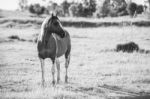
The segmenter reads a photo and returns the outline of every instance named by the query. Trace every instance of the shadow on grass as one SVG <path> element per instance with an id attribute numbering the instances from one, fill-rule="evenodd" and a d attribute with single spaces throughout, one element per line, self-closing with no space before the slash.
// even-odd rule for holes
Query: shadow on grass
<path id="1" fill-rule="evenodd" d="M 140 96 L 128 97 L 121 97 L 118 99 L 150 99 L 150 95 L 142 95 L 144 96 Z"/>
<path id="2" fill-rule="evenodd" d="M 105 88 L 103 89 L 108 90 L 112 92 L 117 93 L 121 95 L 126 95 L 124 96 L 120 96 L 119 99 L 150 99 L 150 94 L 148 93 L 144 93 L 132 91 L 133 90 L 119 88 L 118 86 L 102 85 L 104 86 L 98 86 L 101 88 Z"/>
<path id="3" fill-rule="evenodd" d="M 52 98 L 55 99 L 88 99 L 88 97 L 87 96 L 75 95 L 69 95 L 59 94 L 61 95 L 57 95 Z"/>
<path id="4" fill-rule="evenodd" d="M 105 84 L 101 86 L 97 85 L 99 86 L 83 86 L 76 84 L 70 84 L 66 86 L 65 85 L 64 89 L 72 92 L 78 93 L 82 93 L 90 96 L 94 96 L 95 98 L 95 96 L 102 97 L 105 99 L 150 99 L 150 94 L 148 93 L 144 93 L 138 92 L 128 89 L 123 89 L 117 86 L 115 86 L 105 85 Z M 111 96 L 112 93 L 115 96 Z"/>

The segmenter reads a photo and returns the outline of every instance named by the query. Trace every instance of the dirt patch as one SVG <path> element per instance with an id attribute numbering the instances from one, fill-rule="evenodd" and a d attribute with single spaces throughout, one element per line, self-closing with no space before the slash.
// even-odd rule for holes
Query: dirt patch
<path id="1" fill-rule="evenodd" d="M 135 96 L 125 97 L 121 97 L 118 99 L 150 99 L 150 95 L 143 95 L 141 96 Z"/>

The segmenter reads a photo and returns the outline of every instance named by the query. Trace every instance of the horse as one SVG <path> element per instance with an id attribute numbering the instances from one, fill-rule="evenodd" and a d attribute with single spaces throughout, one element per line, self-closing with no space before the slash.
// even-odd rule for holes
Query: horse
<path id="1" fill-rule="evenodd" d="M 41 32 L 38 38 L 37 45 L 38 56 L 41 64 L 42 79 L 42 83 L 43 87 L 45 85 L 45 81 L 44 74 L 45 74 L 44 67 L 44 59 L 49 58 L 50 58 L 52 62 L 52 66 L 51 70 L 52 74 L 52 84 L 55 85 L 55 65 L 56 63 L 57 71 L 57 83 L 59 83 L 60 77 L 60 63 L 58 58 L 64 55 L 65 57 L 65 70 L 66 68 L 65 83 L 69 82 L 68 81 L 68 68 L 70 61 L 71 43 L 70 35 L 69 35 L 68 31 L 64 29 L 57 15 L 52 14 L 52 15 L 46 18 L 43 22 L 41 28 Z"/>

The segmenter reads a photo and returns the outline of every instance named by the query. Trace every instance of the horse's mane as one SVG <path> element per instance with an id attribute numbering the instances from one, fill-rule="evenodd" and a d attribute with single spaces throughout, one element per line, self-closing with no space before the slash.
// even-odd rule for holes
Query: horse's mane
<path id="1" fill-rule="evenodd" d="M 52 20 L 59 20 L 57 16 L 50 16 L 52 17 L 48 17 L 43 21 L 42 26 L 41 30 L 42 28 L 41 32 L 42 31 L 41 35 L 39 39 L 42 41 L 42 40 L 44 36 L 44 32 L 47 32 L 49 31 L 49 24 L 52 24 L 50 23 L 54 21 Z M 45 30 L 46 30 L 47 31 L 45 31 Z"/>
<path id="2" fill-rule="evenodd" d="M 50 16 L 52 17 L 48 17 L 44 20 L 43 24 L 44 28 L 48 27 L 48 25 L 51 21 L 55 20 L 59 20 L 60 19 L 56 16 Z"/>

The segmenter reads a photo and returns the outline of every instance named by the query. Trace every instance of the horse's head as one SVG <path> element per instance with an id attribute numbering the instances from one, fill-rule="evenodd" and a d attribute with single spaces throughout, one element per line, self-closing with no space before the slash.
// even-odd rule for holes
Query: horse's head
<path id="1" fill-rule="evenodd" d="M 65 37 L 66 34 L 65 31 L 62 26 L 60 21 L 57 16 L 56 14 L 55 17 L 52 13 L 51 17 L 48 22 L 48 30 L 50 33 L 54 33 L 58 35 L 62 38 Z"/>

